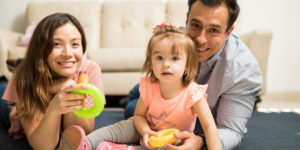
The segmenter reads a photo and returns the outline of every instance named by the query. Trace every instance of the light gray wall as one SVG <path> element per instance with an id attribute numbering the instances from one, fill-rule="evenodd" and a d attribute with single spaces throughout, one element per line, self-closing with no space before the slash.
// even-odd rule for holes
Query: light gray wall
<path id="1" fill-rule="evenodd" d="M 239 24 L 241 25 L 239 29 L 240 32 L 245 32 L 257 29 L 269 29 L 273 31 L 273 39 L 270 52 L 268 67 L 268 76 L 267 93 L 286 92 L 300 92 L 300 43 L 299 39 L 300 33 L 300 0 L 238 0 L 241 7 L 241 13 L 240 15 L 241 19 Z M 0 16 L 1 20 L 0 25 L 0 29 L 24 33 L 27 23 L 24 16 L 27 3 L 33 0 L 0 0 Z M 34 0 L 37 1 L 48 1 L 46 0 Z M 63 0 L 67 2 L 72 0 Z"/>
<path id="2" fill-rule="evenodd" d="M 0 16 L 1 20 L 0 25 L 0 29 L 8 30 L 13 31 L 20 32 L 24 32 L 26 27 L 24 24 L 25 24 L 25 16 L 26 4 L 27 4 L 29 0 L 0 0 Z"/>
<path id="3" fill-rule="evenodd" d="M 275 93 L 278 92 L 296 92 L 300 93 L 300 42 L 299 38 L 300 34 L 300 0 L 238 0 L 240 4 L 241 8 L 241 31 L 245 32 L 259 28 L 268 29 L 273 30 L 273 38 L 271 46 L 268 66 L 268 70 L 267 79 L 268 77 L 267 91 Z"/>

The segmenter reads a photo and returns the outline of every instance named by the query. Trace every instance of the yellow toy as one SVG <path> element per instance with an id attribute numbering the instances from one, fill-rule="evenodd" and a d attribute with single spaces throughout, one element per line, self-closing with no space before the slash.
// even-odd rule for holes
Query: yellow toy
<path id="1" fill-rule="evenodd" d="M 172 135 L 176 132 L 179 132 L 179 130 L 175 128 L 170 128 L 168 129 L 162 130 L 158 132 L 158 135 L 160 136 L 150 136 L 149 140 L 149 144 L 153 147 L 164 147 L 166 143 L 172 144 L 176 142 L 178 139 Z"/>

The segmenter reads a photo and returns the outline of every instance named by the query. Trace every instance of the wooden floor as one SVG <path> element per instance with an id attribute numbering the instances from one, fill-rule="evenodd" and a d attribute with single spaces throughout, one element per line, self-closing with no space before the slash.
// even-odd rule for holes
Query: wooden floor
<path id="1" fill-rule="evenodd" d="M 258 111 L 265 112 L 292 112 L 299 113 L 300 115 L 300 93 L 293 92 L 295 93 L 289 92 L 291 93 L 273 93 L 267 94 L 264 96 L 262 96 L 262 101 L 258 106 Z"/>

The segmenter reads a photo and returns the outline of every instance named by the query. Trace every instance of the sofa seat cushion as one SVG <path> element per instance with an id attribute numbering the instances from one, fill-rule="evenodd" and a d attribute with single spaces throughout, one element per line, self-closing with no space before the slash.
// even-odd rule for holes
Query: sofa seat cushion
<path id="1" fill-rule="evenodd" d="M 135 72 L 140 72 L 144 62 L 145 58 L 145 48 L 101 48 L 97 50 L 90 48 L 88 48 L 87 53 L 87 58 L 95 61 L 100 65 L 102 72 L 117 72 L 121 71 L 132 72 L 137 71 Z"/>
<path id="2" fill-rule="evenodd" d="M 104 89 L 106 95 L 127 95 L 132 88 L 138 83 L 140 78 L 143 75 L 139 72 L 106 72 L 102 74 L 103 85 Z"/>

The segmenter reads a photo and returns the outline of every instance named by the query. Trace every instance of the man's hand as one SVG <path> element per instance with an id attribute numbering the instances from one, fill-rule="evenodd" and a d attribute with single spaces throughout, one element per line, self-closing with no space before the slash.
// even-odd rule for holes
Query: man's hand
<path id="1" fill-rule="evenodd" d="M 194 135 L 193 133 L 186 131 L 182 132 L 180 132 L 174 133 L 175 137 L 182 140 L 183 142 L 183 144 L 179 146 L 172 145 L 170 144 L 166 144 L 165 147 L 168 150 L 197 150 L 202 149 L 203 145 L 204 145 L 203 140 L 200 136 Z"/>

